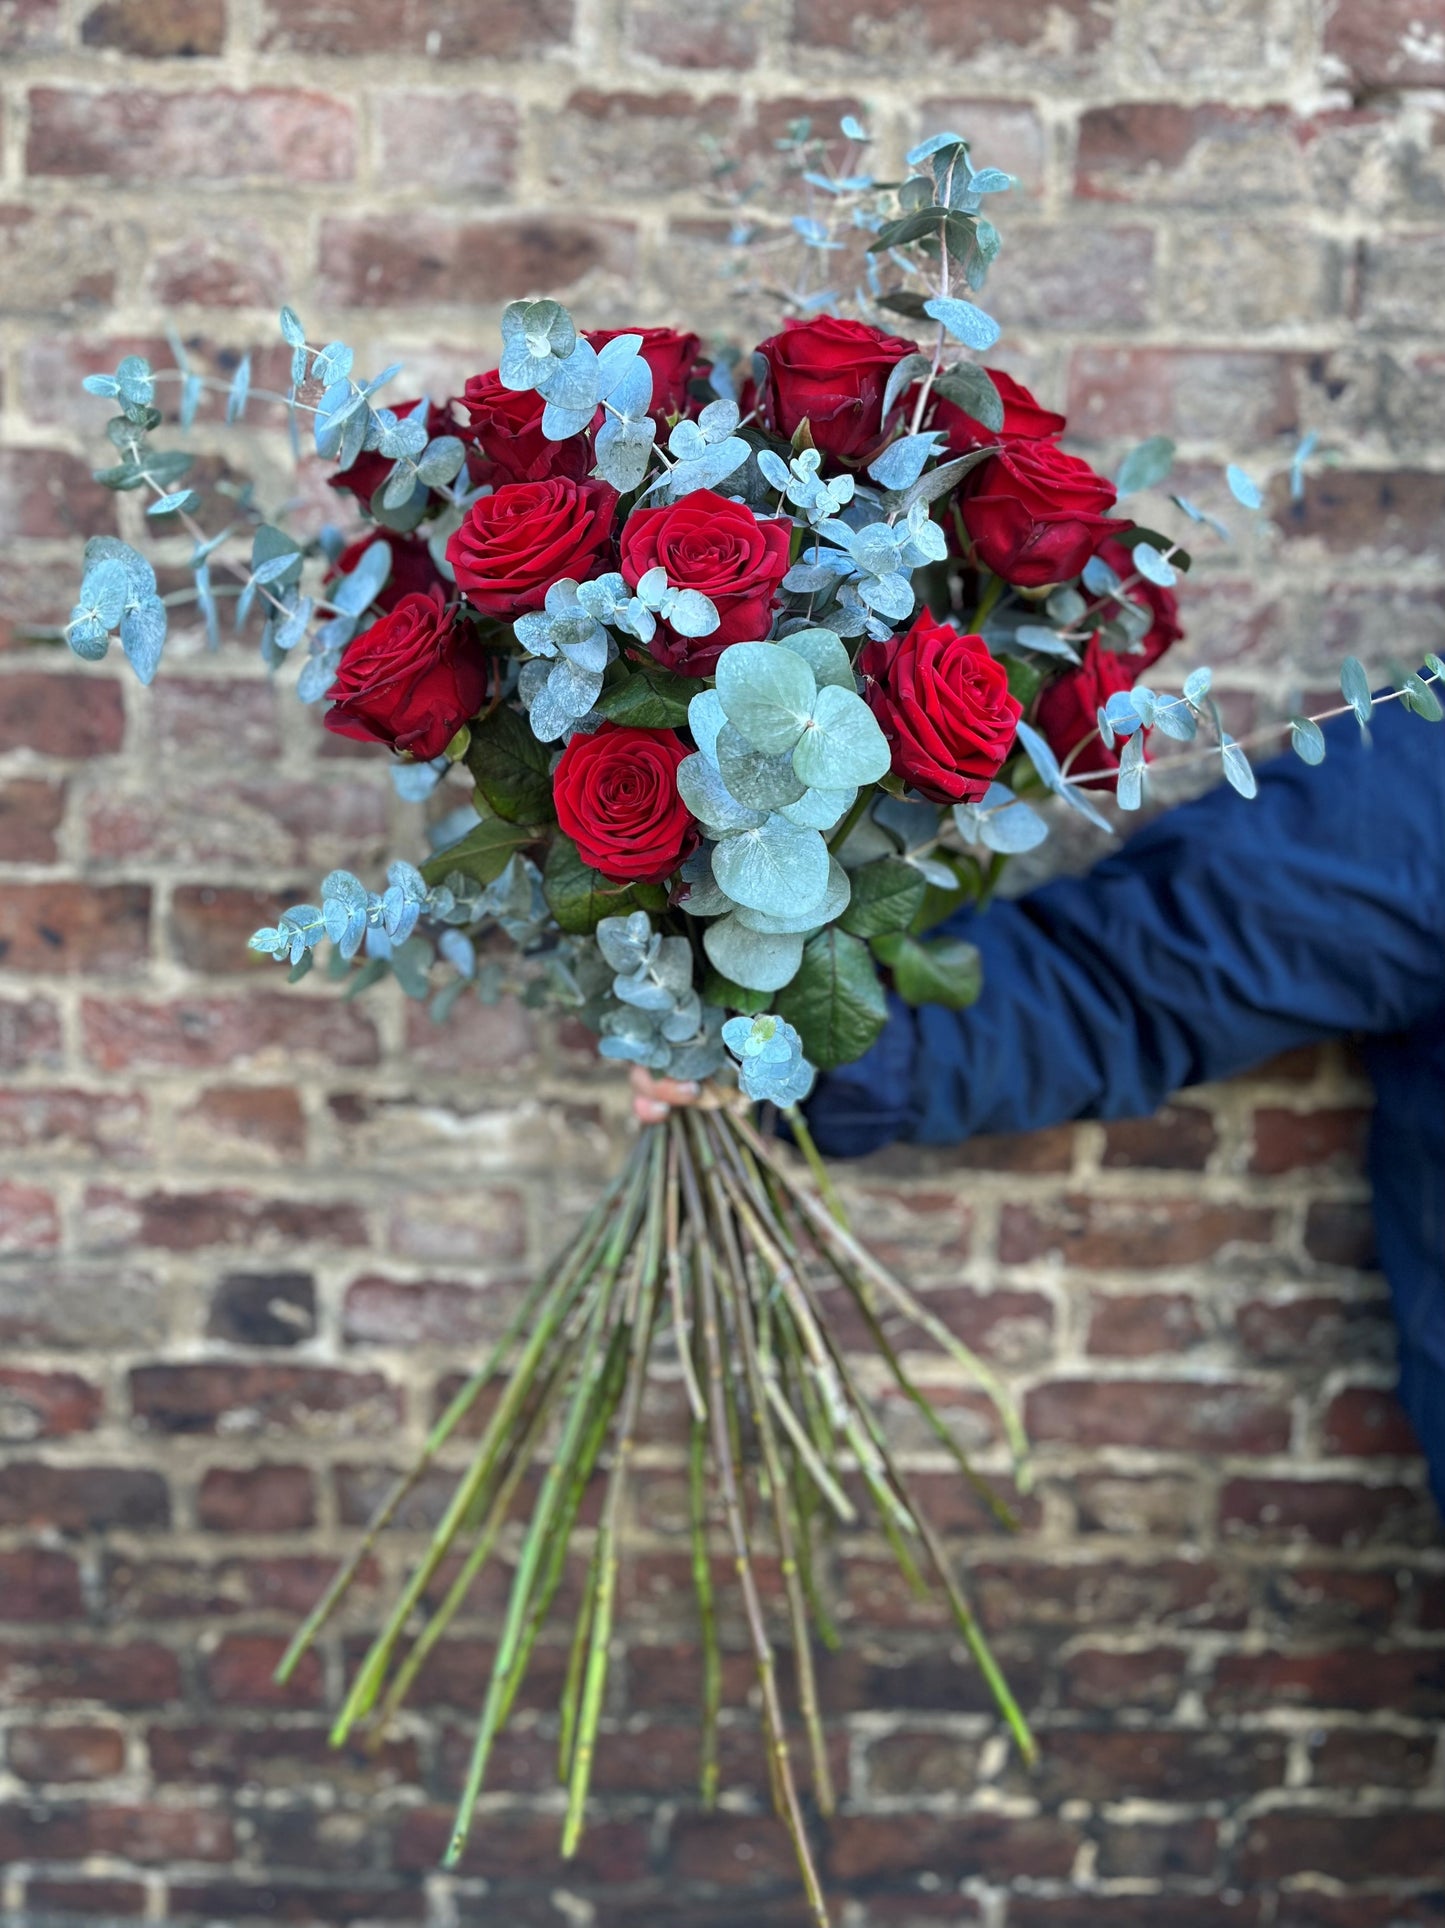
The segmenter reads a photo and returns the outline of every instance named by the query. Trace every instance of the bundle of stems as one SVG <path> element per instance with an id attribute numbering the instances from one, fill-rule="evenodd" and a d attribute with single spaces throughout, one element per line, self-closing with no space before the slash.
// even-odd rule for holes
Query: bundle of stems
<path id="1" fill-rule="evenodd" d="M 575 1238 L 530 1289 L 493 1353 L 461 1388 L 296 1637 L 277 1671 L 284 1682 L 340 1604 L 382 1531 L 488 1386 L 501 1388 L 443 1518 L 358 1671 L 331 1734 L 338 1745 L 364 1720 L 379 1736 L 499 1543 L 526 1475 L 545 1453 L 545 1468 L 516 1556 L 509 1599 L 445 1865 L 455 1866 L 465 1847 L 495 1741 L 513 1708 L 567 1562 L 584 1494 L 603 1457 L 608 1466 L 560 1703 L 558 1777 L 567 1794 L 561 1853 L 574 1854 L 581 1835 L 611 1655 L 624 1507 L 652 1347 L 669 1321 L 691 1415 L 690 1488 L 693 1565 L 704 1659 L 700 1791 L 709 1806 L 717 1793 L 721 1658 L 710 1552 L 714 1521 L 722 1517 L 757 1674 L 773 1804 L 791 1839 L 815 1922 L 826 1928 L 829 1916 L 807 1832 L 757 1560 L 762 1545 L 778 1558 L 800 1725 L 818 1812 L 828 1816 L 835 1804 L 814 1668 L 813 1638 L 837 1644 L 813 1565 L 818 1530 L 827 1516 L 851 1524 L 861 1482 L 908 1584 L 924 1596 L 937 1587 L 1026 1761 L 1035 1744 L 958 1579 L 829 1320 L 827 1286 L 842 1287 L 896 1385 L 1004 1525 L 1009 1511 L 979 1477 L 904 1365 L 885 1325 L 901 1315 L 966 1369 L 996 1402 L 1024 1485 L 1025 1441 L 1007 1394 L 986 1365 L 852 1236 L 800 1113 L 788 1117 L 818 1183 L 810 1185 L 742 1110 L 725 1105 L 679 1113 L 645 1130 Z M 438 1571 L 453 1554 L 464 1556 L 444 1590 Z"/>

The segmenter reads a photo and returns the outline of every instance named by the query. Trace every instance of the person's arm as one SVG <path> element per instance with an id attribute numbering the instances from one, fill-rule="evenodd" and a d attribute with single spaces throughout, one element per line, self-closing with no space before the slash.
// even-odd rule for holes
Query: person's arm
<path id="1" fill-rule="evenodd" d="M 866 1056 L 821 1080 L 806 1109 L 811 1130 L 825 1153 L 857 1156 L 895 1139 L 948 1144 L 977 1133 L 1030 1130 L 1072 1119 L 1148 1114 L 1177 1088 L 1235 1074 L 1291 1047 L 1346 1033 L 1398 1032 L 1445 1003 L 1445 727 L 1408 715 L 1397 702 L 1377 711 L 1369 747 L 1349 717 L 1327 729 L 1328 759 L 1314 769 L 1287 755 L 1260 770 L 1260 797 L 1249 802 L 1224 787 L 1166 814 L 1082 878 L 1065 880 L 948 925 L 982 951 L 984 992 L 969 1010 L 909 1009 L 893 998 L 890 1025 Z"/>

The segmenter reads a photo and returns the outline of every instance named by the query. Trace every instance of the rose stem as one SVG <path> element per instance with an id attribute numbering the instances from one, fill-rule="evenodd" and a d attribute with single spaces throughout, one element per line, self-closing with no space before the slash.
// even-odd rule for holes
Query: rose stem
<path id="1" fill-rule="evenodd" d="M 691 1430 L 689 1479 L 693 1577 L 697 1596 L 703 1647 L 703 1698 L 699 1780 L 700 1794 L 704 1807 L 710 1811 L 715 1805 L 719 1778 L 718 1747 L 718 1718 L 721 1695 L 721 1667 L 708 1541 L 708 1514 L 706 1484 L 707 1423 L 694 1420 Z"/>
<path id="2" fill-rule="evenodd" d="M 829 1928 L 828 1911 L 808 1842 L 791 1766 L 774 1660 L 755 1576 L 726 1409 L 728 1404 L 712 1256 L 706 1236 L 700 1236 L 696 1246 L 714 1457 L 759 1680 L 771 1774 L 777 1804 L 794 1849 L 810 1907 L 819 1928 Z M 674 1115 L 673 1121 L 688 1217 L 701 1229 L 707 1224 L 689 1137 L 689 1123 Z"/>

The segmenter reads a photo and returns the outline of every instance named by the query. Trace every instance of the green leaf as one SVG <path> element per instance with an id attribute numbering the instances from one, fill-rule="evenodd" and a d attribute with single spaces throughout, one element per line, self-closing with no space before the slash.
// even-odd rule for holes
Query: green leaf
<path id="1" fill-rule="evenodd" d="M 821 1069 L 831 1069 L 860 1057 L 881 1034 L 888 1017 L 886 998 L 868 947 L 859 939 L 834 926 L 819 932 L 806 946 L 798 974 L 775 1001 L 776 1012 L 799 1031 L 807 1057 Z"/>
<path id="2" fill-rule="evenodd" d="M 1020 703 L 1027 713 L 1046 680 L 1046 673 L 1042 667 L 1023 658 L 1010 654 L 1004 660 L 1008 690 Z"/>
<path id="3" fill-rule="evenodd" d="M 1414 671 L 1405 674 L 1402 686 L 1402 700 L 1405 707 L 1425 720 L 1438 723 L 1445 715 L 1438 697 L 1432 687 Z"/>
<path id="4" fill-rule="evenodd" d="M 510 823 L 538 823 L 553 816 L 552 787 L 548 749 L 536 739 L 525 719 L 505 704 L 474 725 L 465 759 L 484 802 L 496 817 Z"/>
<path id="5" fill-rule="evenodd" d="M 715 881 L 735 902 L 774 915 L 784 915 L 800 904 L 812 905 L 821 899 L 828 883 L 828 849 L 820 833 L 793 825 L 775 813 L 760 825 L 724 837 L 713 850 L 712 865 Z"/>
<path id="6" fill-rule="evenodd" d="M 1125 457 L 1115 479 L 1117 494 L 1121 498 L 1156 486 L 1166 478 L 1172 466 L 1177 446 L 1168 436 L 1157 435 L 1134 447 Z"/>
<path id="7" fill-rule="evenodd" d="M 977 947 L 959 938 L 940 937 L 924 941 L 906 934 L 886 934 L 872 940 L 873 954 L 890 968 L 898 994 L 911 1005 L 939 1005 L 952 1009 L 962 1009 L 976 1001 L 982 986 L 981 964 Z"/>
<path id="8" fill-rule="evenodd" d="M 621 884 L 608 879 L 584 864 L 573 841 L 558 832 L 548 851 L 543 874 L 543 894 L 554 917 L 562 930 L 574 934 L 590 934 L 604 917 L 627 914 L 638 909 L 658 911 L 666 907 L 667 893 L 661 886 Z"/>
<path id="9" fill-rule="evenodd" d="M 726 976 L 752 990 L 772 994 L 788 984 L 799 968 L 804 949 L 802 937 L 795 933 L 760 933 L 741 925 L 736 914 L 732 913 L 707 925 L 703 935 L 704 950 L 715 968 Z"/>
<path id="10" fill-rule="evenodd" d="M 435 854 L 420 867 L 428 885 L 440 885 L 450 872 L 455 871 L 484 886 L 498 878 L 513 854 L 537 838 L 536 828 L 509 824 L 496 819 L 489 819 L 475 826 L 458 842 Z"/>
<path id="11" fill-rule="evenodd" d="M 595 707 L 607 718 L 620 725 L 645 728 L 682 728 L 688 724 L 688 708 L 691 698 L 707 686 L 702 680 L 681 677 L 657 665 L 641 668 L 603 690 Z"/>
<path id="12" fill-rule="evenodd" d="M 1326 753 L 1326 741 L 1318 725 L 1312 718 L 1294 716 L 1291 720 L 1291 748 L 1306 764 L 1314 766 L 1324 761 Z"/>
<path id="13" fill-rule="evenodd" d="M 890 932 L 907 930 L 922 906 L 928 889 L 925 878 L 915 866 L 893 857 L 886 857 L 861 867 L 852 874 L 852 899 L 840 922 L 843 930 L 861 938 L 870 938 Z"/>
<path id="14" fill-rule="evenodd" d="M 1362 728 L 1369 722 L 1373 708 L 1373 702 L 1369 679 L 1362 663 L 1355 656 L 1349 656 L 1342 666 L 1340 679 L 1341 689 L 1346 701 L 1354 711 L 1357 720 Z"/>
<path id="15" fill-rule="evenodd" d="M 765 1012 L 773 1000 L 773 992 L 750 990 L 727 978 L 715 968 L 710 966 L 706 973 L 702 989 L 702 999 L 707 1004 L 751 1016 Z"/>
<path id="16" fill-rule="evenodd" d="M 923 902 L 909 927 L 914 935 L 926 933 L 978 897 L 982 876 L 979 866 L 975 860 L 963 857 L 943 858 L 958 880 L 954 888 L 946 889 L 929 884 Z"/>
<path id="17" fill-rule="evenodd" d="M 1004 406 L 996 386 L 986 370 L 975 364 L 964 363 L 940 373 L 934 383 L 934 391 L 992 432 L 997 433 L 1002 430 L 1004 419 Z"/>
<path id="18" fill-rule="evenodd" d="M 802 658 L 810 666 L 820 690 L 825 687 L 834 686 L 853 692 L 856 688 L 853 666 L 847 650 L 835 632 L 826 628 L 812 627 L 795 631 L 778 639 L 778 646 Z"/>

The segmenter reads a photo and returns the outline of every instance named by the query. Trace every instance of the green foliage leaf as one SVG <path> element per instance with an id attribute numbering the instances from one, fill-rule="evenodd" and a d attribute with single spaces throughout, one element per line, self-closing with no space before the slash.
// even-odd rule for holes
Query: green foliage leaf
<path id="1" fill-rule="evenodd" d="M 509 823 L 539 823 L 554 814 L 548 748 L 536 739 L 525 719 L 505 703 L 472 727 L 466 760 L 478 790 L 493 815 Z"/>
<path id="2" fill-rule="evenodd" d="M 709 1005 L 751 1016 L 766 1012 L 773 998 L 773 992 L 751 990 L 727 978 L 713 966 L 706 971 L 702 992 L 703 1001 Z"/>
<path id="3" fill-rule="evenodd" d="M 644 728 L 682 728 L 688 724 L 688 708 L 691 698 L 707 686 L 701 680 L 682 677 L 659 666 L 638 668 L 603 690 L 595 706 L 603 715 L 619 725 Z"/>
<path id="4" fill-rule="evenodd" d="M 455 871 L 484 886 L 498 878 L 514 853 L 537 839 L 534 828 L 509 824 L 497 819 L 489 819 L 471 828 L 462 839 L 434 855 L 420 867 L 425 881 L 432 886 L 441 884 L 449 873 Z"/>
<path id="5" fill-rule="evenodd" d="M 1354 711 L 1357 720 L 1362 728 L 1368 724 L 1373 708 L 1373 702 L 1369 679 L 1362 663 L 1355 656 L 1349 656 L 1342 666 L 1340 680 L 1341 689 L 1346 701 Z"/>
<path id="6" fill-rule="evenodd" d="M 662 887 L 620 884 L 603 877 L 583 862 L 573 841 L 558 832 L 549 848 L 543 874 L 543 893 L 551 913 L 563 930 L 573 934 L 590 934 L 604 917 L 626 915 L 639 908 L 655 912 L 666 907 L 666 891 Z"/>
<path id="7" fill-rule="evenodd" d="M 708 925 L 703 934 L 704 950 L 715 968 L 725 976 L 753 991 L 771 994 L 788 984 L 799 968 L 804 948 L 800 934 L 756 932 L 741 924 L 735 912 Z"/>
<path id="8" fill-rule="evenodd" d="M 996 386 L 986 370 L 975 364 L 964 363 L 940 373 L 934 383 L 934 391 L 992 432 L 1001 432 L 1004 422 L 1004 406 Z"/>
<path id="9" fill-rule="evenodd" d="M 776 1000 L 775 1011 L 799 1031 L 807 1057 L 821 1069 L 831 1069 L 860 1057 L 878 1037 L 887 1021 L 887 1001 L 866 943 L 834 926 L 820 932 L 807 943 L 797 975 Z"/>
<path id="10" fill-rule="evenodd" d="M 916 867 L 897 858 L 886 857 L 861 867 L 852 874 L 852 899 L 840 922 L 844 930 L 861 938 L 872 938 L 886 933 L 907 930 L 923 904 L 928 888 L 925 878 Z"/>
<path id="11" fill-rule="evenodd" d="M 1117 493 L 1121 498 L 1156 486 L 1165 480 L 1171 469 L 1177 447 L 1172 439 L 1163 435 L 1155 435 L 1134 448 L 1124 457 L 1115 479 Z"/>
<path id="12" fill-rule="evenodd" d="M 976 1001 L 983 983 L 978 948 L 962 939 L 947 937 L 922 940 L 907 934 L 885 934 L 872 940 L 873 953 L 891 969 L 896 990 L 911 1005 L 931 1004 L 961 1010 Z"/>

